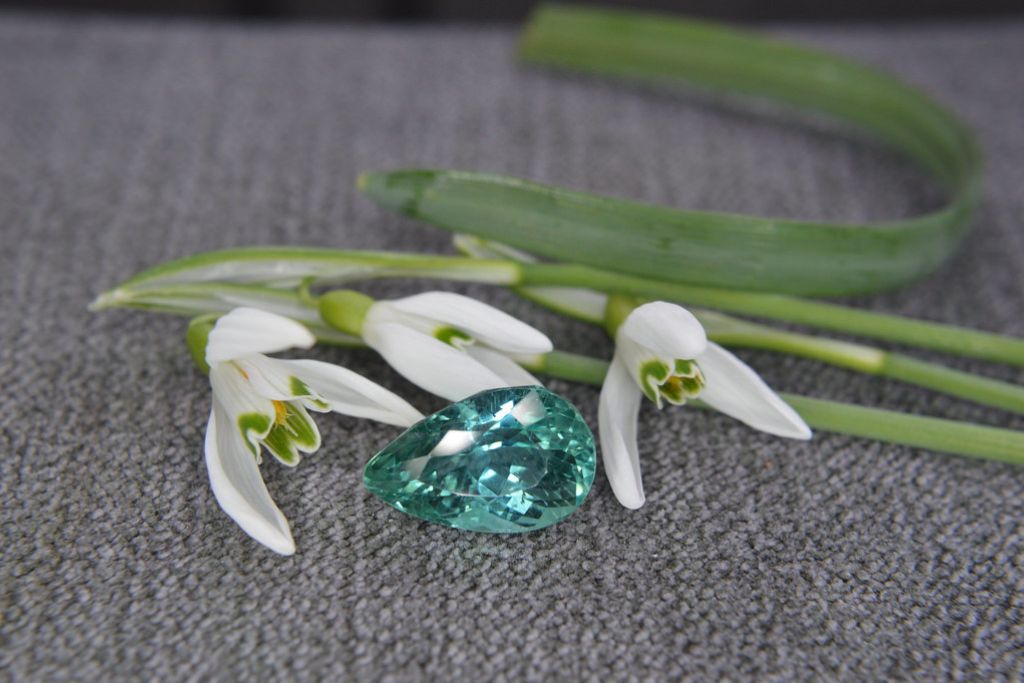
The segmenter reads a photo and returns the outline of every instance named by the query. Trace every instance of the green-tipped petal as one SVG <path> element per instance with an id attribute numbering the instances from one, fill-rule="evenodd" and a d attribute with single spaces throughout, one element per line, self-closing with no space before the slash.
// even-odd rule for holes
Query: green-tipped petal
<path id="1" fill-rule="evenodd" d="M 483 390 L 509 385 L 500 376 L 465 352 L 420 331 L 397 323 L 367 324 L 365 340 L 376 351 L 398 372 L 422 389 L 456 402 Z"/>
<path id="2" fill-rule="evenodd" d="M 398 426 L 407 427 L 422 419 L 423 415 L 406 401 L 392 392 L 351 370 L 324 362 L 312 360 L 286 360 L 278 362 L 290 373 L 296 377 L 333 411 L 338 413 L 377 421 Z"/>
<path id="3" fill-rule="evenodd" d="M 277 414 L 275 422 L 263 443 L 275 458 L 285 465 L 294 467 L 300 462 L 300 453 L 313 453 L 321 446 L 321 438 L 317 426 L 302 405 L 297 402 L 276 402 Z"/>
<path id="4" fill-rule="evenodd" d="M 209 375 L 215 401 L 224 409 L 235 429 L 243 438 L 254 458 L 259 459 L 259 445 L 269 432 L 273 424 L 275 416 L 275 409 L 272 401 L 256 393 L 239 369 L 230 364 L 220 363 L 211 366 Z"/>
<path id="5" fill-rule="evenodd" d="M 439 328 L 452 327 L 488 346 L 507 353 L 529 355 L 549 352 L 553 348 L 550 340 L 538 330 L 494 307 L 472 298 L 448 292 L 427 292 L 416 295 L 375 304 L 367 313 L 364 328 L 384 322 L 396 322 L 434 335 Z"/>

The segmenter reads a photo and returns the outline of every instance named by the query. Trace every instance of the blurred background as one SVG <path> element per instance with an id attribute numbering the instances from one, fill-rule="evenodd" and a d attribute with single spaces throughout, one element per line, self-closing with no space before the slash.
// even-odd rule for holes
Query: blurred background
<path id="1" fill-rule="evenodd" d="M 242 18 L 256 20 L 316 20 L 402 22 L 490 22 L 522 20 L 538 1 L 530 0 L 0 0 L 0 8 L 23 10 L 93 12 L 140 15 L 197 16 L 212 18 Z M 690 0 L 631 0 L 587 3 L 677 12 L 695 16 L 742 22 L 779 21 L 845 21 L 886 22 L 916 20 L 950 20 L 1024 15 L 1024 0 Z"/>

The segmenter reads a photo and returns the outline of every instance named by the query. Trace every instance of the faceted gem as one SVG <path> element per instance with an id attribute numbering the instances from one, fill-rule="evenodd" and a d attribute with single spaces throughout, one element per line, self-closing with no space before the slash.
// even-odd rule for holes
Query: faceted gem
<path id="1" fill-rule="evenodd" d="M 369 491 L 396 508 L 418 518 L 456 528 L 493 533 L 514 533 L 539 529 L 565 519 L 579 507 L 590 490 L 595 473 L 596 461 L 593 435 L 574 405 L 539 385 L 487 390 L 451 405 L 412 426 L 371 459 L 364 469 L 364 483 Z"/>

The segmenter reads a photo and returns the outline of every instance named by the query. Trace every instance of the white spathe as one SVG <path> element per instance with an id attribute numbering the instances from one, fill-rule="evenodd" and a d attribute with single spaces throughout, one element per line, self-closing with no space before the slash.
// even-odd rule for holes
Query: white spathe
<path id="1" fill-rule="evenodd" d="M 272 500 L 259 471 L 261 447 L 266 447 L 279 461 L 292 466 L 298 463 L 300 453 L 313 453 L 320 445 L 320 434 L 307 411 L 331 411 L 406 427 L 423 418 L 422 414 L 398 396 L 350 370 L 319 361 L 274 359 L 263 354 L 294 347 L 307 348 L 315 344 L 315 337 L 301 324 L 273 313 L 250 308 L 238 308 L 221 317 L 208 337 L 206 352 L 213 397 L 205 444 L 205 456 L 212 490 L 220 506 L 249 535 L 279 554 L 293 555 L 295 547 L 288 522 Z"/>
<path id="2" fill-rule="evenodd" d="M 642 484 L 637 441 L 637 417 L 646 382 L 647 395 L 653 395 L 658 407 L 662 405 L 662 387 L 679 378 L 672 373 L 677 361 L 690 361 L 698 366 L 703 382 L 699 398 L 711 407 L 756 429 L 780 436 L 805 440 L 811 438 L 811 430 L 797 413 L 766 385 L 752 369 L 731 353 L 707 339 L 704 329 L 693 315 L 681 306 L 664 302 L 652 302 L 635 308 L 616 332 L 616 350 L 601 391 L 599 410 L 599 427 L 602 458 L 607 476 L 618 501 L 628 508 L 640 508 L 645 502 Z M 665 377 L 658 378 L 643 369 L 651 363 L 660 364 L 670 370 Z"/>
<path id="3" fill-rule="evenodd" d="M 515 362 L 552 351 L 552 343 L 543 333 L 498 309 L 466 296 L 444 292 L 428 292 L 400 299 L 375 302 L 368 310 L 362 324 L 362 336 L 367 345 L 374 349 L 396 370 L 419 387 L 452 401 L 457 401 L 483 390 L 505 386 L 540 384 L 538 380 Z"/>

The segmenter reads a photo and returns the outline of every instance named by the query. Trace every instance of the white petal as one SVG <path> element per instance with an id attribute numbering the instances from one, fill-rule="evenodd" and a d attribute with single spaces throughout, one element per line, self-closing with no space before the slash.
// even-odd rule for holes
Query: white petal
<path id="1" fill-rule="evenodd" d="M 274 503 L 261 477 L 255 458 L 246 446 L 245 441 L 235 422 L 215 397 L 207 429 L 205 445 L 205 456 L 211 487 L 220 506 L 250 536 L 279 554 L 290 555 L 295 552 L 295 546 L 287 520 Z"/>
<path id="2" fill-rule="evenodd" d="M 220 363 L 211 366 L 209 376 L 215 400 L 223 407 L 232 421 L 236 422 L 244 415 L 259 415 L 265 417 L 266 429 L 251 429 L 246 436 L 254 452 L 258 456 L 259 440 L 269 434 L 276 412 L 270 399 L 260 396 L 236 367 L 228 363 Z"/>
<path id="3" fill-rule="evenodd" d="M 616 346 L 637 345 L 646 349 L 649 354 L 664 359 L 693 359 L 703 351 L 707 344 L 706 333 L 697 318 L 684 308 L 675 304 L 658 301 L 641 305 L 632 311 L 620 327 L 616 335 Z"/>
<path id="4" fill-rule="evenodd" d="M 511 358 L 501 353 L 479 345 L 471 345 L 462 350 L 488 368 L 511 386 L 541 385 L 541 382 Z"/>
<path id="5" fill-rule="evenodd" d="M 508 353 L 527 355 L 550 352 L 553 347 L 551 341 L 541 332 L 521 321 L 491 306 L 472 298 L 448 292 L 428 292 L 382 303 L 392 312 L 446 326 L 450 326 L 467 333 L 483 344 Z M 367 316 L 367 324 L 371 321 L 378 305 L 372 306 Z M 421 323 L 411 325 L 425 332 Z M 403 321 L 392 319 L 395 323 Z"/>
<path id="6" fill-rule="evenodd" d="M 616 497 L 623 506 L 633 509 L 641 507 L 645 501 L 642 484 L 636 435 L 638 414 L 642 395 L 631 375 L 620 358 L 616 355 L 610 366 L 602 387 L 599 405 L 599 436 L 605 473 Z"/>
<path id="7" fill-rule="evenodd" d="M 412 425 L 424 417 L 420 412 L 399 396 L 355 372 L 333 364 L 312 360 L 277 361 L 293 375 L 297 377 L 327 403 L 333 411 L 350 416 L 375 420 L 379 422 L 405 427 Z"/>
<path id="8" fill-rule="evenodd" d="M 253 390 L 262 397 L 272 400 L 293 400 L 310 394 L 295 394 L 292 380 L 294 374 L 283 360 L 258 354 L 250 354 L 232 360 L 231 364 L 244 372 Z"/>
<path id="9" fill-rule="evenodd" d="M 811 430 L 800 416 L 766 385 L 756 372 L 731 353 L 715 343 L 709 343 L 707 349 L 696 360 L 704 376 L 706 384 L 699 398 L 712 407 L 759 430 L 780 436 L 805 440 L 811 438 Z"/>
<path id="10" fill-rule="evenodd" d="M 364 339 L 369 346 L 377 351 L 397 371 L 419 387 L 452 401 L 458 401 L 482 390 L 509 385 L 502 378 L 466 353 L 423 333 L 398 324 L 389 323 L 376 325 L 364 325 Z"/>
<path id="11" fill-rule="evenodd" d="M 294 347 L 309 348 L 315 343 L 315 337 L 303 325 L 288 318 L 254 308 L 237 308 L 219 318 L 209 336 L 206 352 L 206 361 L 210 365 L 254 353 L 270 353 Z"/>

